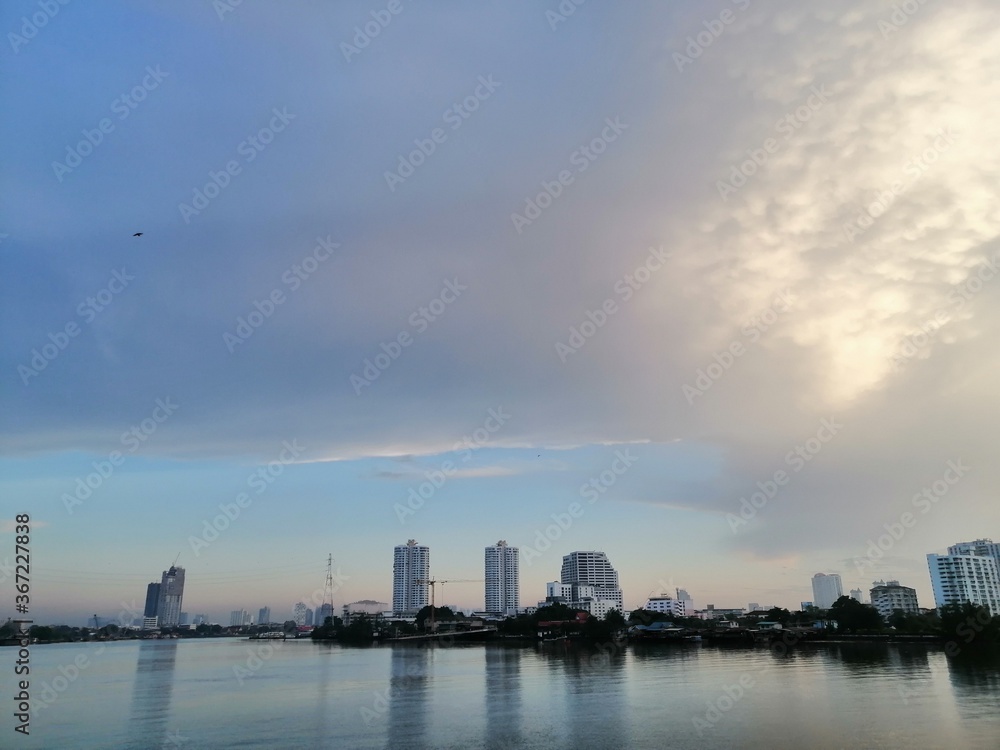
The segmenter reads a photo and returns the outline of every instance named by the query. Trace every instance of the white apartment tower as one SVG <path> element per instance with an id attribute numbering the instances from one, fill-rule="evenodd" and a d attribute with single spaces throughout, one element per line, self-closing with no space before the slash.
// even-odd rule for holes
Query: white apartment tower
<path id="1" fill-rule="evenodd" d="M 159 597 L 156 612 L 160 627 L 175 627 L 179 625 L 185 581 L 185 569 L 181 567 L 171 566 L 168 570 L 163 572 L 159 589 Z"/>
<path id="2" fill-rule="evenodd" d="M 997 565 L 998 570 L 1000 570 L 1000 543 L 996 543 L 989 539 L 979 539 L 974 541 L 955 544 L 948 548 L 948 555 L 974 555 L 991 557 Z"/>
<path id="3" fill-rule="evenodd" d="M 829 609 L 843 593 L 841 578 L 839 574 L 830 574 L 816 573 L 812 579 L 813 599 L 814 605 L 820 609 Z"/>
<path id="4" fill-rule="evenodd" d="M 429 604 L 427 581 L 430 577 L 429 566 L 429 547 L 419 545 L 411 538 L 405 545 L 399 545 L 394 548 L 393 583 L 393 595 L 392 610 L 397 614 L 415 613 Z"/>
<path id="5" fill-rule="evenodd" d="M 618 573 L 611 565 L 605 553 L 597 551 L 577 551 L 563 557 L 560 581 L 564 584 L 573 584 L 593 586 L 595 600 L 614 602 L 614 607 L 623 612 L 623 596 L 619 584 Z"/>
<path id="6" fill-rule="evenodd" d="M 485 548 L 485 611 L 500 614 L 515 614 L 519 606 L 519 548 L 509 546 L 502 540 L 493 545 Z"/>
<path id="7" fill-rule="evenodd" d="M 979 547 L 980 543 L 993 544 L 986 539 L 977 542 L 960 544 L 950 547 L 948 555 L 928 554 L 927 558 L 936 607 L 941 607 L 952 604 L 971 603 L 988 608 L 992 616 L 1000 616 L 1000 570 L 994 556 L 985 554 L 956 554 L 952 552 L 973 552 L 977 549 L 989 549 L 985 546 Z"/>

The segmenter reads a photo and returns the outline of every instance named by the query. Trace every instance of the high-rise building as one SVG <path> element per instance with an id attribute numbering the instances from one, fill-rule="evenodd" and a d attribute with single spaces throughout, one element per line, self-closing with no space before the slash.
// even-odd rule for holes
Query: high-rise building
<path id="1" fill-rule="evenodd" d="M 575 551 L 563 557 L 560 580 L 564 584 L 580 584 L 594 587 L 594 596 L 596 600 L 613 602 L 619 611 L 623 611 L 623 595 L 618 583 L 618 573 L 611 565 L 605 553 L 597 551 Z"/>
<path id="2" fill-rule="evenodd" d="M 231 611 L 230 626 L 236 626 L 240 627 L 252 624 L 252 620 L 250 614 L 244 609 L 236 610 Z"/>
<path id="3" fill-rule="evenodd" d="M 998 570 L 1000 570 L 1000 543 L 995 543 L 990 539 L 979 539 L 974 541 L 959 543 L 948 547 L 948 555 L 974 555 L 991 557 L 997 565 Z"/>
<path id="4" fill-rule="evenodd" d="M 294 605 L 293 612 L 293 619 L 297 626 L 304 626 L 311 623 L 311 611 L 306 604 L 302 602 L 299 602 Z"/>
<path id="5" fill-rule="evenodd" d="M 427 581 L 430 577 L 429 558 L 429 547 L 419 545 L 411 538 L 406 545 L 399 545 L 394 548 L 393 587 L 393 612 L 397 614 L 415 613 L 429 604 Z"/>
<path id="6" fill-rule="evenodd" d="M 883 618 L 888 618 L 894 611 L 899 610 L 907 614 L 919 614 L 919 607 L 915 589 L 900 585 L 897 580 L 884 581 L 880 580 L 873 582 L 870 592 L 871 604 Z"/>
<path id="7" fill-rule="evenodd" d="M 185 570 L 181 567 L 171 566 L 168 570 L 163 572 L 159 590 L 157 612 L 160 627 L 175 627 L 179 624 L 185 577 Z"/>
<path id="8" fill-rule="evenodd" d="M 1000 616 L 1000 571 L 995 560 L 992 556 L 976 554 L 950 554 L 946 555 L 928 554 L 927 558 L 936 607 L 940 608 L 951 604 L 962 604 L 967 602 L 988 608 L 992 616 Z M 950 547 L 948 551 L 965 549 L 963 544 Z"/>
<path id="9" fill-rule="evenodd" d="M 829 609 L 843 593 L 841 578 L 839 574 L 830 574 L 816 573 L 812 579 L 812 586 L 814 597 L 813 601 L 816 607 L 820 609 Z"/>
<path id="10" fill-rule="evenodd" d="M 192 625 L 197 626 L 203 624 L 208 624 L 209 620 L 206 614 L 196 614 L 192 621 Z"/>
<path id="11" fill-rule="evenodd" d="M 179 626 L 189 626 L 191 619 L 189 613 L 185 612 L 181 612 L 179 618 Z"/>
<path id="12" fill-rule="evenodd" d="M 519 548 L 509 546 L 502 540 L 493 545 L 485 548 L 485 611 L 490 613 L 507 614 L 515 614 L 519 606 Z"/>
<path id="13" fill-rule="evenodd" d="M 860 603 L 864 604 L 864 596 L 863 591 L 859 588 L 850 590 L 850 597 Z"/>
<path id="14" fill-rule="evenodd" d="M 160 584 L 154 582 L 148 584 L 144 610 L 144 617 L 156 617 L 160 593 Z"/>
<path id="15" fill-rule="evenodd" d="M 260 608 L 258 615 L 258 624 L 267 624 L 271 622 L 271 612 L 269 607 L 265 606 L 265 607 Z"/>

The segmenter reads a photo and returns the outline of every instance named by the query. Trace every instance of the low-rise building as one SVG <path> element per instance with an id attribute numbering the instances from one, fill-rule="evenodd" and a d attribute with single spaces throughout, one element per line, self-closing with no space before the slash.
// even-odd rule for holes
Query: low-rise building
<path id="1" fill-rule="evenodd" d="M 908 614 L 919 614 L 919 607 L 915 589 L 901 585 L 897 580 L 883 581 L 873 581 L 870 592 L 871 604 L 883 618 L 888 618 L 894 611 L 898 610 Z"/>
<path id="2" fill-rule="evenodd" d="M 654 596 L 648 598 L 642 609 L 661 613 L 668 614 L 674 617 L 684 617 L 689 616 L 687 608 L 688 601 L 668 596 Z"/>

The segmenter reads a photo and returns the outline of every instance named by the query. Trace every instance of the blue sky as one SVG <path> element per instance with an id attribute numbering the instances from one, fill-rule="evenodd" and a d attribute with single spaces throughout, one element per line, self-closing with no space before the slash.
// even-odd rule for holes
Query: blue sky
<path id="1" fill-rule="evenodd" d="M 502 538 L 526 551 L 576 501 L 585 509 L 540 558 L 522 562 L 522 601 L 536 602 L 570 550 L 604 549 L 620 572 L 627 607 L 660 589 L 687 588 L 698 604 L 798 606 L 815 571 L 841 572 L 847 588 L 896 577 L 932 604 L 924 555 L 969 538 L 1000 534 L 994 456 L 999 223 L 993 199 L 999 158 L 989 146 L 998 99 L 997 9 L 983 1 L 894 15 L 891 2 L 806 9 L 789 2 L 584 4 L 562 20 L 554 3 L 415 4 L 323 3 L 242 4 L 221 16 L 211 2 L 137 2 L 109 8 L 70 2 L 32 33 L 37 2 L 5 3 L 2 94 L 12 116 L 0 120 L 2 309 L 0 507 L 12 557 L 14 514 L 32 514 L 33 614 L 56 621 L 117 612 L 177 557 L 188 570 L 184 609 L 223 618 L 231 608 L 287 610 L 322 584 L 329 552 L 346 580 L 335 601 L 390 598 L 392 547 L 412 537 L 431 547 L 434 576 L 479 579 L 484 547 Z M 457 470 L 412 516 L 398 517 L 395 506 L 449 460 Z M 190 542 L 226 505 L 248 490 L 251 502 L 206 549 Z M 636 456 L 593 505 L 580 487 L 612 466 L 619 450 Z M 259 495 L 247 479 L 280 456 L 286 441 L 303 447 Z M 63 499 L 113 454 L 116 467 L 79 506 Z M 916 520 L 875 561 L 866 550 L 908 511 Z M 740 501 L 777 477 L 788 480 L 747 519 Z M 448 603 L 482 606 L 477 584 L 454 584 Z M 941 489 L 926 514 L 912 498 L 937 481 Z M 344 48 L 381 17 L 380 31 L 356 52 Z M 485 437 L 470 454 L 454 448 L 477 430 Z M 497 408 L 511 414 L 496 430 L 485 429 Z M 948 461 L 970 467 L 951 483 Z"/>

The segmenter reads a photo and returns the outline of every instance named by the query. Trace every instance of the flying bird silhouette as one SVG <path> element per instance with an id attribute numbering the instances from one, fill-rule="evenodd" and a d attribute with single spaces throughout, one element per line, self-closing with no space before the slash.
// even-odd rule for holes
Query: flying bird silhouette
<path id="1" fill-rule="evenodd" d="M 141 237 L 143 234 L 143 232 L 138 232 L 131 235 L 134 237 Z"/>

